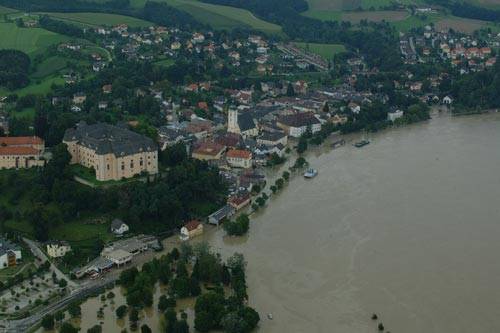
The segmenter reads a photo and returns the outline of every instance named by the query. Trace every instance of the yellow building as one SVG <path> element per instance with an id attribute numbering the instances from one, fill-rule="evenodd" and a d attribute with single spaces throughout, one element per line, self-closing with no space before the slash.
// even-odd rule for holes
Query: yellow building
<path id="1" fill-rule="evenodd" d="M 45 162 L 42 157 L 44 150 L 44 142 L 41 138 L 34 136 L 30 136 L 26 137 L 0 137 L 0 169 L 10 169 L 14 168 L 18 169 L 23 168 L 29 168 L 35 166 L 43 166 Z"/>
<path id="2" fill-rule="evenodd" d="M 68 146 L 68 150 L 72 157 L 71 164 L 79 164 L 88 168 L 94 168 L 96 175 L 96 179 L 100 181 L 115 180 L 119 180 L 125 178 L 129 178 L 142 173 L 154 174 L 158 173 L 158 159 L 157 146 L 152 139 L 129 130 L 125 128 L 102 123 L 91 125 L 81 122 L 74 128 L 68 129 L 64 136 L 63 142 Z"/>

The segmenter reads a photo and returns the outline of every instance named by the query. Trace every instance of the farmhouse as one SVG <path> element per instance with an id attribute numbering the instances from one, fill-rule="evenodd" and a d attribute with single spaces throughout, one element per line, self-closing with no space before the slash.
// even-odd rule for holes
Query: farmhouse
<path id="1" fill-rule="evenodd" d="M 68 150 L 71 155 L 71 163 L 83 165 L 88 168 L 94 168 L 96 175 L 96 179 L 100 181 L 115 180 L 119 180 L 123 178 L 130 178 L 134 176 L 145 172 L 150 174 L 154 174 L 158 173 L 158 166 L 157 145 L 149 138 L 131 131 L 127 129 L 102 123 L 92 125 L 88 125 L 84 122 L 80 122 L 77 127 L 66 130 L 63 141 L 68 146 Z"/>
<path id="2" fill-rule="evenodd" d="M 200 221 L 196 220 L 191 220 L 182 227 L 180 231 L 180 239 L 184 241 L 202 234 L 203 232 L 203 225 Z"/>
<path id="3" fill-rule="evenodd" d="M 111 223 L 111 232 L 115 234 L 120 236 L 129 231 L 129 226 L 119 219 L 114 219 Z"/>
<path id="4" fill-rule="evenodd" d="M 38 137 L 32 136 L 34 137 L 0 137 L 0 169 L 25 168 L 29 168 L 35 166 L 42 166 L 46 163 L 42 158 L 44 151 L 44 141 Z"/>

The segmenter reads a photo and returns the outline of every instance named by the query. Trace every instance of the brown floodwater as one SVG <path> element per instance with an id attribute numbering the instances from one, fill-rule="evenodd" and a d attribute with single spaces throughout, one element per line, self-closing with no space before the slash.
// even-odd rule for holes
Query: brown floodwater
<path id="1" fill-rule="evenodd" d="M 226 257 L 236 252 L 243 253 L 248 262 L 247 277 L 251 305 L 261 313 L 260 332 L 302 332 L 375 333 L 377 324 L 369 318 L 376 312 L 389 332 L 419 333 L 500 332 L 500 265 L 498 259 L 500 248 L 500 114 L 478 116 L 456 117 L 436 115 L 432 121 L 369 135 L 372 144 L 359 149 L 352 146 L 350 141 L 346 146 L 333 150 L 327 144 L 308 153 L 307 159 L 320 173 L 315 179 L 307 180 L 296 174 L 284 190 L 270 200 L 268 207 L 253 216 L 249 234 L 240 238 L 225 237 L 222 229 L 209 231 L 203 238 Z M 95 297 L 83 304 L 82 332 L 97 322 L 96 311 L 103 305 Z M 104 332 L 119 332 L 129 325 L 125 322 L 117 322 L 109 304 L 105 309 Z M 157 311 L 150 309 L 142 314 L 150 327 L 159 333 L 160 325 Z M 116 305 L 125 302 L 116 287 Z M 273 313 L 273 321 L 267 318 L 268 313 Z M 359 135 L 347 139 L 358 140 Z M 187 313 L 192 321 L 192 310 Z"/>

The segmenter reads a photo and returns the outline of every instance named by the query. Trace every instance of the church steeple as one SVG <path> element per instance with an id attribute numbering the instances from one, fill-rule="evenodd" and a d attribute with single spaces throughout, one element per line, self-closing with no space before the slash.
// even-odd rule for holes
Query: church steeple
<path id="1" fill-rule="evenodd" d="M 231 108 L 228 111 L 228 120 L 227 131 L 231 133 L 240 133 L 240 130 L 238 124 L 238 113 L 237 109 Z"/>

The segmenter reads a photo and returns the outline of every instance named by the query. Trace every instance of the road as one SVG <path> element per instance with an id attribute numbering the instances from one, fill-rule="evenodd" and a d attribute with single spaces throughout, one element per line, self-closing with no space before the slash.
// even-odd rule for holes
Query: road
<path id="1" fill-rule="evenodd" d="M 23 237 L 23 241 L 30 247 L 30 249 L 34 255 L 42 260 L 42 262 L 48 261 L 48 259 L 44 252 L 40 249 L 38 243 L 32 240 Z M 70 287 L 70 289 L 74 289 L 79 287 L 79 285 L 68 277 L 53 264 L 51 262 L 50 270 L 56 273 L 57 278 L 60 279 L 65 279 L 68 283 L 68 287 Z"/>

